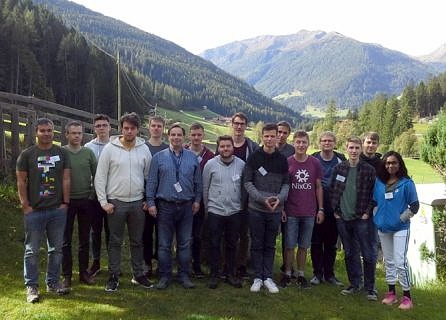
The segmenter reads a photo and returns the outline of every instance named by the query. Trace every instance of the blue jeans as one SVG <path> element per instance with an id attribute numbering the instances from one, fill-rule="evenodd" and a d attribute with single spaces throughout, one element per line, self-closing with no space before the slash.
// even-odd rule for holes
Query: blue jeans
<path id="1" fill-rule="evenodd" d="M 143 235 L 145 220 L 145 213 L 142 208 L 143 207 L 142 200 L 130 202 L 125 202 L 117 200 L 108 200 L 115 206 L 113 213 L 108 215 L 108 221 L 110 233 L 110 237 L 108 246 L 109 268 L 110 273 L 118 276 L 121 270 L 121 251 L 123 240 L 125 225 L 127 224 L 128 233 L 130 245 L 131 262 L 133 275 L 136 277 L 143 275 L 143 243 L 142 239 Z"/>
<path id="2" fill-rule="evenodd" d="M 66 209 L 48 209 L 50 210 L 34 211 L 24 215 L 24 219 L 25 239 L 24 243 L 25 247 L 24 260 L 24 278 L 26 286 L 38 286 L 38 280 L 39 250 L 42 239 L 46 232 L 47 240 L 48 256 L 46 282 L 48 284 L 52 284 L 59 281 L 62 257 L 62 250 L 63 238 L 66 221 Z"/>
<path id="3" fill-rule="evenodd" d="M 255 273 L 255 277 L 264 280 L 268 278 L 272 278 L 275 252 L 275 247 L 278 230 L 281 220 L 281 215 L 279 212 L 275 213 L 269 213 L 261 212 L 249 209 L 249 225 L 251 237 L 251 257 Z"/>
<path id="4" fill-rule="evenodd" d="M 159 200 L 158 203 L 158 212 L 157 216 L 158 222 L 159 242 L 158 253 L 159 271 L 160 277 L 166 277 L 170 279 L 172 276 L 172 244 L 174 233 L 176 236 L 176 241 L 177 245 L 176 252 L 178 263 L 178 275 L 179 279 L 184 279 L 189 277 L 191 257 L 192 223 L 193 225 L 192 202 L 188 201 L 180 204 Z"/>
<path id="5" fill-rule="evenodd" d="M 345 261 L 348 277 L 351 285 L 358 288 L 361 286 L 362 270 L 364 275 L 364 287 L 367 291 L 374 290 L 375 280 L 375 273 L 376 263 L 374 257 L 373 246 L 370 240 L 370 234 L 369 219 L 358 219 L 347 221 L 340 219 L 336 219 L 338 231 L 341 238 L 345 253 Z M 357 261 L 360 261 L 360 255 L 362 256 L 363 266 Z"/>

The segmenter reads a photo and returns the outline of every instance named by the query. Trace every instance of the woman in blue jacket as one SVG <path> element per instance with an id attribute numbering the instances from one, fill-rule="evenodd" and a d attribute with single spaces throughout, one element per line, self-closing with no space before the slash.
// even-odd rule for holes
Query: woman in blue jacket
<path id="1" fill-rule="evenodd" d="M 378 178 L 376 179 L 374 191 L 374 199 L 377 204 L 376 212 L 374 216 L 374 223 L 376 224 L 382 248 L 384 259 L 386 278 L 388 284 L 389 290 L 382 301 L 383 304 L 390 305 L 394 304 L 398 301 L 395 288 L 397 279 L 401 285 L 403 290 L 403 296 L 400 303 L 399 308 L 405 310 L 413 308 L 412 299 L 410 293 L 410 283 L 409 272 L 407 262 L 407 252 L 410 234 L 410 218 L 419 210 L 419 204 L 414 182 L 408 175 L 406 166 L 400 154 L 394 151 L 389 151 L 383 156 L 381 168 L 378 171 Z"/>

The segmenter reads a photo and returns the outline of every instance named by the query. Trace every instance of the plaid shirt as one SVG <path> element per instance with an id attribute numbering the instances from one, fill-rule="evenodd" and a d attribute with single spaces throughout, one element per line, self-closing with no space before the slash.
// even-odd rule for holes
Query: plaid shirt
<path id="1" fill-rule="evenodd" d="M 358 170 L 356 185 L 357 198 L 356 205 L 356 214 L 359 219 L 365 212 L 371 216 L 374 205 L 373 196 L 373 191 L 376 175 L 375 169 L 370 165 L 365 162 L 360 160 L 357 166 Z M 331 177 L 330 190 L 330 198 L 331 204 L 334 209 L 334 212 L 342 217 L 342 213 L 340 209 L 340 201 L 346 186 L 346 182 L 350 167 L 349 160 L 342 162 L 335 166 Z M 340 181 L 339 176 L 344 177 L 344 181 Z"/>

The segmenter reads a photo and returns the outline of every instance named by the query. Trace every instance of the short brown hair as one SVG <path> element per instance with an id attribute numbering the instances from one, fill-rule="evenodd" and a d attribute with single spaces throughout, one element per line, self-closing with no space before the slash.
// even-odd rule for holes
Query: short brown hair
<path id="1" fill-rule="evenodd" d="M 132 113 L 125 113 L 120 119 L 120 125 L 122 129 L 122 127 L 124 122 L 127 122 L 135 126 L 139 129 L 140 125 L 140 117 L 134 112 L 130 112 Z"/>
<path id="2" fill-rule="evenodd" d="M 246 115 L 242 112 L 238 112 L 234 114 L 231 118 L 231 123 L 233 123 L 235 118 L 238 117 L 244 120 L 246 124 L 248 123 L 248 119 Z"/>
<path id="3" fill-rule="evenodd" d="M 110 117 L 108 115 L 102 114 L 96 114 L 93 120 L 93 123 L 97 122 L 95 121 L 103 120 L 108 122 L 109 124 L 110 122 Z"/>
<path id="4" fill-rule="evenodd" d="M 355 143 L 361 145 L 362 145 L 362 141 L 359 137 L 355 136 L 352 136 L 348 138 L 346 142 L 346 147 L 348 144 L 349 143 Z"/>
<path id="5" fill-rule="evenodd" d="M 152 121 L 161 122 L 163 124 L 163 128 L 165 125 L 165 121 L 163 117 L 159 116 L 153 116 L 149 117 L 149 122 L 148 120 L 149 126 Z"/>
<path id="6" fill-rule="evenodd" d="M 293 140 L 297 138 L 306 138 L 308 142 L 310 141 L 309 136 L 307 132 L 303 130 L 298 130 L 294 133 L 293 138 Z"/>
<path id="7" fill-rule="evenodd" d="M 179 122 L 177 122 L 173 124 L 168 128 L 167 134 L 170 135 L 171 130 L 175 128 L 180 128 L 182 131 L 184 137 L 185 133 L 186 135 L 185 130 L 183 127 L 182 128 Z"/>
<path id="8" fill-rule="evenodd" d="M 335 143 L 336 141 L 336 135 L 331 131 L 326 131 L 322 132 L 319 138 L 319 141 L 323 140 L 322 139 L 322 137 L 327 136 L 331 137 L 334 141 Z"/>
<path id="9" fill-rule="evenodd" d="M 189 130 L 192 131 L 190 130 L 195 130 L 200 129 L 204 131 L 204 129 L 203 125 L 197 122 L 196 122 L 192 124 L 191 125 Z"/>
<path id="10" fill-rule="evenodd" d="M 79 127 L 83 127 L 81 122 L 76 120 L 72 120 L 68 122 L 65 126 L 65 131 L 68 135 L 69 131 L 69 128 L 72 126 Z"/>
<path id="11" fill-rule="evenodd" d="M 276 131 L 276 133 L 277 135 L 278 127 L 275 123 L 268 123 L 264 125 L 262 129 L 262 134 L 266 131 L 272 131 L 272 130 Z"/>
<path id="12" fill-rule="evenodd" d="M 283 126 L 287 128 L 289 133 L 291 132 L 291 125 L 286 121 L 279 121 L 277 124 L 278 128 L 279 126 Z"/>
<path id="13" fill-rule="evenodd" d="M 370 131 L 372 132 L 367 132 L 363 134 L 362 139 L 362 144 L 365 140 L 365 139 L 369 138 L 371 140 L 377 141 L 379 144 L 379 134 L 376 132 Z"/>
<path id="14" fill-rule="evenodd" d="M 54 128 L 54 124 L 53 121 L 47 118 L 38 118 L 36 121 L 35 129 L 36 133 L 38 130 L 38 126 L 41 125 L 49 125 Z"/>
<path id="15" fill-rule="evenodd" d="M 231 144 L 234 145 L 234 142 L 232 137 L 228 135 L 222 135 L 217 138 L 217 148 L 218 148 L 221 141 L 231 141 Z"/>

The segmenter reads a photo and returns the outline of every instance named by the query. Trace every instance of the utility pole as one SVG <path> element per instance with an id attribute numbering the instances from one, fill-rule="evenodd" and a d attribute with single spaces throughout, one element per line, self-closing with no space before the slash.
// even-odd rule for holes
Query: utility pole
<path id="1" fill-rule="evenodd" d="M 117 120 L 119 124 L 119 122 L 121 115 L 121 94 L 120 75 L 120 57 L 119 50 L 118 48 L 117 55 Z"/>

